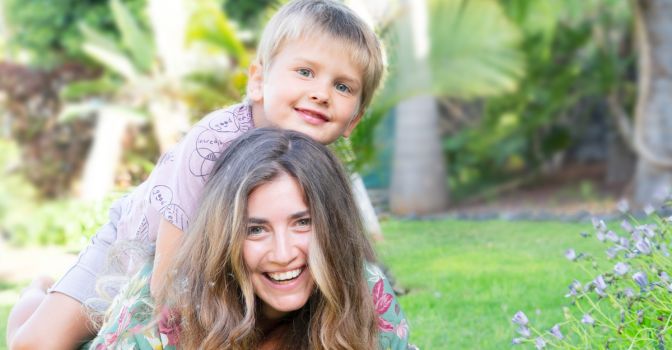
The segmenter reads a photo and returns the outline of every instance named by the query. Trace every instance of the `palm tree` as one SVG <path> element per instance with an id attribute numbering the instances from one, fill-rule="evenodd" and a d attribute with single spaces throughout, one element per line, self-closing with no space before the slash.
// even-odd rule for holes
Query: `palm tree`
<path id="1" fill-rule="evenodd" d="M 390 193 L 390 203 L 393 213 L 403 215 L 436 213 L 446 209 L 449 197 L 447 188 L 446 167 L 438 125 L 439 114 L 434 96 L 470 97 L 491 95 L 515 89 L 517 80 L 522 74 L 523 59 L 517 48 L 519 36 L 517 28 L 509 22 L 498 4 L 494 1 L 439 0 L 429 1 L 401 1 L 399 18 L 396 22 L 397 44 L 392 53 L 391 76 L 381 97 L 377 102 L 379 106 L 391 105 L 390 101 L 398 101 L 396 112 L 395 151 Z"/>
<path id="2" fill-rule="evenodd" d="M 401 215 L 434 213 L 445 210 L 448 205 L 448 196 L 446 170 L 438 127 L 439 115 L 437 104 L 430 92 L 432 81 L 429 62 L 428 17 L 427 3 L 423 1 L 406 1 L 407 15 L 401 17 L 397 25 L 399 42 L 397 54 L 400 69 L 398 77 L 400 85 L 419 94 L 402 99 L 396 108 L 395 146 L 390 193 L 390 207 L 393 212 Z"/>
<path id="3" fill-rule="evenodd" d="M 98 120 L 96 135 L 85 166 L 80 193 L 84 198 L 98 199 L 104 196 L 112 187 L 116 168 L 122 152 L 122 140 L 128 123 L 150 121 L 162 153 L 166 151 L 183 136 L 190 126 L 189 108 L 184 98 L 186 86 L 194 85 L 187 82 L 188 75 L 198 71 L 206 71 L 213 75 L 226 68 L 211 65 L 212 60 L 201 52 L 189 51 L 185 48 L 188 38 L 200 39 L 205 43 L 215 42 L 225 48 L 239 65 L 247 65 L 247 53 L 215 1 L 201 1 L 197 3 L 188 3 L 183 0 L 149 0 L 147 9 L 151 24 L 151 31 L 144 30 L 120 0 L 110 0 L 110 7 L 121 36 L 121 40 L 113 40 L 91 28 L 81 25 L 85 38 L 84 51 L 107 69 L 109 74 L 100 80 L 110 80 L 109 75 L 123 78 L 108 98 L 89 97 L 91 91 L 84 90 L 87 97 L 82 103 L 72 103 L 65 108 L 62 114 L 63 119 L 93 111 L 97 112 Z M 87 84 L 96 87 L 96 83 L 86 82 L 78 85 Z"/>
<path id="4" fill-rule="evenodd" d="M 672 134 L 672 71 L 672 23 L 672 0 L 641 0 L 632 2 L 634 6 L 638 52 L 638 98 L 635 112 L 634 141 L 635 149 L 639 157 L 635 175 L 633 199 L 639 205 L 660 201 L 662 195 L 666 195 L 672 185 L 672 144 L 669 139 Z"/>

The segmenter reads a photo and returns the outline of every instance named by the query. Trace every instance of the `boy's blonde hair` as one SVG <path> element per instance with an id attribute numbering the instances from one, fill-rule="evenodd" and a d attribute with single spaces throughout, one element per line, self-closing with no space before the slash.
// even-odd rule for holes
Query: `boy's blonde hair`
<path id="1" fill-rule="evenodd" d="M 363 112 L 369 105 L 376 90 L 381 82 L 385 67 L 382 46 L 375 33 L 356 13 L 342 3 L 332 0 L 294 0 L 285 5 L 273 16 L 264 29 L 257 52 L 257 63 L 266 71 L 271 64 L 273 59 L 287 42 L 304 38 L 309 38 L 320 35 L 342 40 L 346 45 L 345 50 L 350 53 L 352 61 L 363 69 L 361 101 L 358 113 Z"/>

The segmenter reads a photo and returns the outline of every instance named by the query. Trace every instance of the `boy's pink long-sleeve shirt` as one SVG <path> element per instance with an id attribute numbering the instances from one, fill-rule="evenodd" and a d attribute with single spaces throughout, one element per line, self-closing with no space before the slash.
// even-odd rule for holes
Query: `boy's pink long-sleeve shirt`
<path id="1" fill-rule="evenodd" d="M 149 242 L 155 242 L 161 216 L 185 232 L 197 209 L 203 187 L 216 160 L 233 140 L 254 127 L 250 106 L 246 104 L 239 104 L 212 112 L 196 123 L 180 142 L 160 158 L 148 179 L 130 193 L 114 203 L 109 212 L 110 221 L 99 230 L 88 245 L 80 254 L 77 261 L 49 291 L 63 293 L 83 303 L 88 299 L 96 296 L 95 285 L 98 275 L 104 270 L 110 246 L 117 240 L 137 240 Z"/>

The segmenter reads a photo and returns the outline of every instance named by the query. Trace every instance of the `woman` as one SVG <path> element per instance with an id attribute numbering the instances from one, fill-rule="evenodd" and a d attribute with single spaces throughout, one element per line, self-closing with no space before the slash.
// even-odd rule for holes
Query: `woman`
<path id="1" fill-rule="evenodd" d="M 297 132 L 266 129 L 259 129 L 242 136 L 231 145 L 218 161 L 213 175 L 206 186 L 199 213 L 176 258 L 165 288 L 156 301 L 163 311 L 154 319 L 148 291 L 149 269 L 143 269 L 117 298 L 106 323 L 91 348 L 136 346 L 150 348 L 178 346 L 185 349 L 365 349 L 385 348 L 406 349 L 408 326 L 382 274 L 370 262 L 374 261 L 373 250 L 365 235 L 346 175 L 338 160 L 324 146 Z"/>

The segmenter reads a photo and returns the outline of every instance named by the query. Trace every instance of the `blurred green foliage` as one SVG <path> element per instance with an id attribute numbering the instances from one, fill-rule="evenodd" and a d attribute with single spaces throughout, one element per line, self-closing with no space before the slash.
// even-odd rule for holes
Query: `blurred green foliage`
<path id="1" fill-rule="evenodd" d="M 258 0 L 254 1 L 244 0 L 225 0 L 223 8 L 224 10 L 232 19 L 241 24 L 242 27 L 255 29 L 261 27 L 263 20 L 264 20 L 263 15 L 267 9 L 278 6 L 287 0 Z"/>
<path id="2" fill-rule="evenodd" d="M 400 38 L 405 29 L 398 28 L 403 13 L 398 13 L 387 25 L 380 28 L 379 33 L 387 48 L 388 66 L 388 73 L 382 90 L 378 92 L 367 114 L 354 131 L 351 138 L 357 157 L 355 167 L 362 168 L 374 161 L 377 151 L 374 136 L 374 131 L 382 119 L 403 99 L 422 94 L 431 94 L 438 97 L 450 96 L 465 99 L 481 98 L 515 91 L 524 72 L 525 64 L 524 56 L 520 49 L 520 43 L 523 39 L 520 28 L 506 15 L 501 5 L 496 1 L 440 0 L 428 0 L 429 20 L 428 26 L 429 48 L 427 63 L 430 67 L 432 76 L 430 86 L 418 86 L 416 71 L 407 61 L 409 52 L 414 52 L 414 48 Z M 400 6 L 396 11 L 404 11 Z"/>
<path id="3" fill-rule="evenodd" d="M 3 172 L 0 184 L 0 231 L 11 243 L 19 245 L 66 245 L 73 248 L 82 248 L 84 244 L 107 220 L 107 210 L 114 196 L 100 202 L 93 203 L 70 199 L 63 199 L 55 201 L 43 201 L 37 200 L 37 194 L 34 188 L 17 173 L 12 171 L 18 160 L 18 151 L 15 144 L 5 139 L 0 139 L 0 168 Z"/>
<path id="4" fill-rule="evenodd" d="M 4 0 L 0 6 L 4 6 L 4 11 L 11 38 L 8 49 L 15 52 L 19 50 L 28 54 L 29 60 L 32 64 L 45 67 L 52 67 L 67 60 L 85 60 L 81 45 L 83 38 L 82 34 L 78 28 L 78 23 L 84 23 L 89 26 L 103 31 L 116 32 L 114 22 L 109 13 L 108 0 L 33 0 L 29 1 L 17 0 Z M 135 14 L 141 14 L 144 8 L 145 0 L 124 0 L 124 4 Z"/>
<path id="5" fill-rule="evenodd" d="M 624 77 L 634 61 L 631 52 L 619 52 L 631 28 L 631 17 L 627 2 L 611 0 L 597 0 L 585 1 L 571 0 L 559 2 L 514 0 L 502 1 L 508 16 L 523 30 L 523 40 L 520 48 L 527 66 L 526 73 L 515 91 L 480 101 L 482 116 L 478 122 L 444 139 L 444 148 L 448 157 L 451 187 L 457 190 L 456 197 L 473 192 L 478 189 L 520 177 L 523 173 L 534 174 L 555 155 L 566 150 L 576 142 L 576 136 L 581 132 L 576 121 L 587 121 L 593 110 L 586 105 L 599 103 L 614 89 L 630 84 Z"/>

